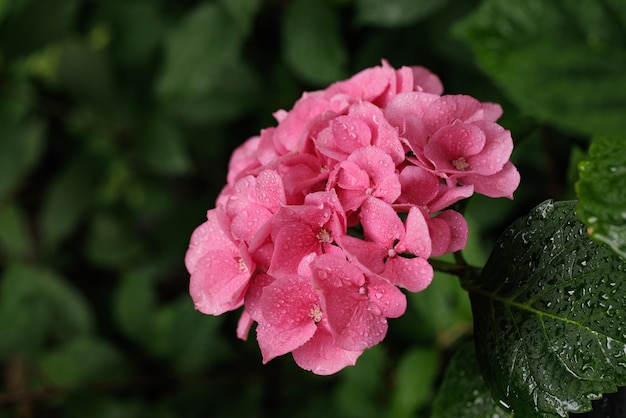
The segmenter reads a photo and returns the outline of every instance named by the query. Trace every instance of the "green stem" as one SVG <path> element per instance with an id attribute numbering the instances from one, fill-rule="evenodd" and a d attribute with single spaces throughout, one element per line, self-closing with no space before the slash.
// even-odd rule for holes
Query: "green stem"
<path id="1" fill-rule="evenodd" d="M 472 278 L 476 277 L 480 274 L 482 270 L 481 268 L 469 265 L 463 261 L 464 262 L 458 263 L 453 263 L 435 259 L 432 259 L 428 262 L 433 266 L 434 270 L 458 276 L 462 282 L 466 282 Z"/>

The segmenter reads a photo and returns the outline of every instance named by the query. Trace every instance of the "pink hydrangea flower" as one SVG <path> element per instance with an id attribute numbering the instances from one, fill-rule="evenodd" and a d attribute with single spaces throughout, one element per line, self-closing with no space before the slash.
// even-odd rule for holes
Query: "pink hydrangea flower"
<path id="1" fill-rule="evenodd" d="M 290 352 L 298 366 L 317 374 L 331 374 L 355 363 L 364 350 L 383 341 L 388 329 L 388 318 L 400 317 L 406 310 L 406 292 L 419 292 L 433 281 L 433 270 L 427 259 L 464 249 L 469 231 L 463 215 L 450 207 L 478 192 L 490 197 L 512 197 L 520 181 L 518 172 L 510 160 L 513 144 L 510 133 L 496 122 L 503 112 L 498 104 L 481 102 L 466 95 L 444 95 L 441 80 L 424 67 L 393 68 L 384 60 L 380 66 L 366 69 L 346 80 L 337 82 L 323 90 L 304 93 L 291 110 L 278 110 L 274 115 L 277 123 L 244 142 L 231 156 L 226 184 L 216 201 L 216 208 L 208 211 L 207 220 L 193 232 L 185 260 L 190 277 L 190 293 L 196 308 L 205 314 L 217 315 L 243 307 L 236 336 L 246 340 L 253 326 L 264 363 Z"/>

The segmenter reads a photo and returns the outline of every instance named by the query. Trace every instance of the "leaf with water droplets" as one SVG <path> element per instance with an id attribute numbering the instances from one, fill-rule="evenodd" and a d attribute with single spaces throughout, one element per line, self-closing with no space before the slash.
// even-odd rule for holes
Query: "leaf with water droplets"
<path id="1" fill-rule="evenodd" d="M 569 412 L 583 412 L 591 409 L 591 401 L 626 384 L 626 262 L 608 247 L 589 238 L 586 227 L 575 217 L 576 202 L 553 202 L 548 200 L 511 225 L 499 239 L 480 277 L 466 286 L 470 294 L 474 316 L 476 349 L 482 373 L 495 399 L 509 406 L 516 416 L 531 417 L 566 417 Z"/>
<path id="2" fill-rule="evenodd" d="M 576 185 L 576 190 L 580 200 L 577 207 L 578 214 L 581 219 L 588 227 L 588 231 L 593 238 L 605 243 L 611 247 L 615 252 L 626 258 L 626 135 L 609 137 L 596 137 L 590 147 L 588 160 L 579 163 L 579 172 L 580 178 Z"/>

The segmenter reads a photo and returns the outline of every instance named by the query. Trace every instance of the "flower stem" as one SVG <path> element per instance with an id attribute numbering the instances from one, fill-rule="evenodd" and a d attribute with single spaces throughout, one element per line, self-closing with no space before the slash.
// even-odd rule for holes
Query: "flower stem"
<path id="1" fill-rule="evenodd" d="M 441 260 L 432 259 L 428 261 L 433 266 L 434 270 L 458 276 L 463 282 L 468 280 L 473 277 L 480 275 L 482 269 L 478 267 L 467 264 L 464 260 L 459 262 L 458 258 L 456 263 L 453 263 Z"/>

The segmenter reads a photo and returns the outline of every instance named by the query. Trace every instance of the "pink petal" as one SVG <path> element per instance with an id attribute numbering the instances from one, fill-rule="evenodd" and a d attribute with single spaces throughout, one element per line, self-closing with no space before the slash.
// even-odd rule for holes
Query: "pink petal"
<path id="1" fill-rule="evenodd" d="M 432 266 L 428 263 L 426 259 L 420 257 L 408 258 L 398 256 L 388 259 L 385 265 L 385 270 L 381 275 L 392 283 L 396 285 L 407 289 L 412 292 L 417 292 L 425 289 L 431 283 L 433 276 L 433 271 Z"/>
<path id="2" fill-rule="evenodd" d="M 372 131 L 366 122 L 359 116 L 350 115 L 348 116 L 338 116 L 330 122 L 329 126 L 318 134 L 315 141 L 317 149 L 322 153 L 338 161 L 343 160 L 350 154 L 357 149 L 371 144 L 372 136 Z"/>
<path id="3" fill-rule="evenodd" d="M 319 298 L 313 288 L 309 279 L 301 276 L 288 276 L 279 278 L 264 288 L 260 303 L 264 320 L 259 322 L 257 329 L 257 339 L 263 355 L 263 361 L 266 362 L 277 356 L 291 351 L 299 347 L 308 341 L 316 331 L 318 322 L 322 321 L 322 315 Z"/>
<path id="4" fill-rule="evenodd" d="M 371 303 L 368 297 L 366 280 L 359 268 L 342 258 L 326 254 L 317 258 L 312 264 L 313 278 L 315 285 L 319 287 L 322 292 L 322 305 L 336 346 L 351 351 L 359 351 L 374 345 L 383 340 L 387 330 L 387 321 L 380 306 L 375 303 Z"/>
<path id="5" fill-rule="evenodd" d="M 430 212 L 434 213 L 444 209 L 463 199 L 469 198 L 473 195 L 474 189 L 473 185 L 463 186 L 459 185 L 453 186 L 441 185 L 441 191 L 438 197 L 433 200 L 429 205 Z"/>
<path id="6" fill-rule="evenodd" d="M 365 241 L 361 239 L 350 236 L 343 236 L 340 241 L 340 245 L 348 255 L 354 258 L 364 267 L 373 273 L 380 274 L 384 269 L 384 261 L 388 254 L 388 248 L 379 243 L 370 241 Z"/>
<path id="7" fill-rule="evenodd" d="M 417 91 L 422 91 L 433 94 L 440 95 L 443 93 L 443 85 L 439 77 L 426 68 L 419 66 L 410 67 L 413 73 L 414 83 L 415 87 L 413 88 Z"/>
<path id="8" fill-rule="evenodd" d="M 349 115 L 353 117 L 358 118 L 368 125 L 371 131 L 371 141 L 364 145 L 373 145 L 382 150 L 390 156 L 396 165 L 400 163 L 404 160 L 404 151 L 398 135 L 397 129 L 391 126 L 384 116 L 380 108 L 368 102 L 359 102 L 352 105 L 349 111 Z"/>
<path id="9" fill-rule="evenodd" d="M 376 242 L 384 246 L 389 249 L 394 246 L 394 242 L 401 239 L 404 234 L 404 226 L 400 218 L 393 208 L 388 204 L 379 199 L 369 197 L 364 202 L 361 207 L 360 217 L 365 237 L 368 240 Z"/>
<path id="10" fill-rule="evenodd" d="M 264 288 L 268 286 L 276 280 L 276 278 L 267 274 L 256 274 L 251 278 L 248 288 L 246 292 L 244 301 L 245 307 L 245 311 L 249 314 L 251 319 L 258 322 L 264 320 L 262 312 L 262 307 L 261 300 Z"/>
<path id="11" fill-rule="evenodd" d="M 199 260 L 208 252 L 214 250 L 223 250 L 232 253 L 238 253 L 237 245 L 233 242 L 225 232 L 218 219 L 220 209 L 212 209 L 207 212 L 207 220 L 195 229 L 191 237 L 189 247 L 186 253 L 185 262 L 188 272 L 193 273 L 197 268 L 196 266 Z"/>
<path id="12" fill-rule="evenodd" d="M 191 274 L 189 291 L 196 309 L 207 314 L 218 315 L 237 308 L 242 305 L 246 287 L 251 276 L 248 267 L 240 264 L 241 258 L 237 259 L 230 252 L 215 250 L 209 252 L 196 262 L 195 271 Z"/>
<path id="13" fill-rule="evenodd" d="M 273 275 L 296 274 L 300 262 L 302 258 L 312 252 L 322 253 L 322 246 L 320 240 L 317 236 L 318 231 L 314 231 L 310 226 L 303 223 L 291 222 L 284 224 L 279 224 L 280 228 L 274 238 L 274 252 L 273 252 L 268 273 Z"/>
<path id="14" fill-rule="evenodd" d="M 304 145 L 307 136 L 310 123 L 315 117 L 322 114 L 330 109 L 329 102 L 318 94 L 310 93 L 304 93 L 301 98 L 297 101 L 292 110 L 285 114 L 280 112 L 279 117 L 279 123 L 274 132 L 273 137 L 274 146 L 279 156 L 294 151 L 301 151 Z"/>
<path id="15" fill-rule="evenodd" d="M 256 327 L 257 339 L 263 358 L 263 364 L 265 364 L 274 358 L 292 351 L 300 347 L 311 339 L 318 327 L 312 322 L 306 326 L 288 330 L 273 326 L 263 321 Z"/>
<path id="16" fill-rule="evenodd" d="M 302 327 L 316 322 L 314 319 L 314 308 L 321 309 L 318 295 L 313 289 L 310 279 L 300 276 L 293 275 L 278 278 L 264 289 L 261 301 L 261 307 L 264 319 L 272 326 L 287 330 Z M 321 321 L 320 317 L 317 322 Z"/>
<path id="17" fill-rule="evenodd" d="M 437 217 L 429 219 L 429 225 L 433 247 L 432 257 L 434 257 L 464 249 L 467 242 L 468 229 L 466 219 L 459 213 L 452 210 L 448 210 L 440 213 Z"/>
<path id="18" fill-rule="evenodd" d="M 239 339 L 246 341 L 251 327 L 254 322 L 251 316 L 248 311 L 244 309 L 241 315 L 237 325 L 236 334 Z"/>
<path id="19" fill-rule="evenodd" d="M 427 222 L 421 210 L 415 207 L 410 209 L 405 223 L 406 225 L 406 232 L 403 238 L 399 244 L 403 247 L 402 251 L 406 250 L 413 254 L 422 258 L 427 258 L 431 256 L 432 246 Z"/>
<path id="20" fill-rule="evenodd" d="M 427 93 L 428 92 L 403 92 L 392 98 L 384 109 L 384 114 L 392 126 L 400 128 L 404 127 L 405 119 L 409 116 L 415 117 L 420 119 L 424 117 L 425 112 L 432 103 L 439 99 L 439 95 Z"/>
<path id="21" fill-rule="evenodd" d="M 513 199 L 513 193 L 517 188 L 520 181 L 520 177 L 519 173 L 515 167 L 511 162 L 507 162 L 501 171 L 491 176 L 483 176 L 470 174 L 458 179 L 464 184 L 469 184 L 473 185 L 476 192 L 493 198 L 502 197 Z"/>
<path id="22" fill-rule="evenodd" d="M 375 275 L 368 275 L 368 297 L 371 303 L 374 307 L 370 307 L 371 311 L 376 311 L 376 307 L 379 309 L 382 315 L 389 318 L 396 318 L 401 316 L 405 313 L 407 305 L 406 297 L 398 288 L 382 278 Z"/>
<path id="23" fill-rule="evenodd" d="M 437 176 L 421 167 L 412 165 L 408 165 L 400 172 L 399 177 L 402 193 L 399 201 L 421 206 L 425 206 L 435 198 L 439 192 L 440 188 L 440 181 Z"/>
<path id="24" fill-rule="evenodd" d="M 424 114 L 424 118 L 431 134 L 443 127 L 451 124 L 456 121 L 465 122 L 469 122 L 483 119 L 483 115 L 482 111 L 483 107 L 480 102 L 471 96 L 463 95 L 445 95 L 434 101 L 428 108 Z"/>
<path id="25" fill-rule="evenodd" d="M 451 173 L 464 171 L 466 167 L 455 165 L 461 159 L 465 162 L 469 157 L 480 152 L 485 145 L 486 139 L 484 132 L 478 126 L 456 122 L 440 129 L 431 137 L 424 149 L 424 153 L 427 158 L 432 161 L 435 166 L 437 172 Z"/>
<path id="26" fill-rule="evenodd" d="M 448 248 L 450 247 L 451 235 L 450 227 L 444 219 L 430 218 L 428 222 L 432 246 L 431 257 L 437 257 L 448 253 Z"/>
<path id="27" fill-rule="evenodd" d="M 318 375 L 329 375 L 337 372 L 347 366 L 351 366 L 355 365 L 358 358 L 362 353 L 362 350 L 352 351 L 343 349 L 333 344 L 333 337 L 323 322 L 318 325 L 317 331 L 310 340 L 303 345 L 292 352 L 293 358 L 298 365 L 305 370 L 309 370 Z"/>

